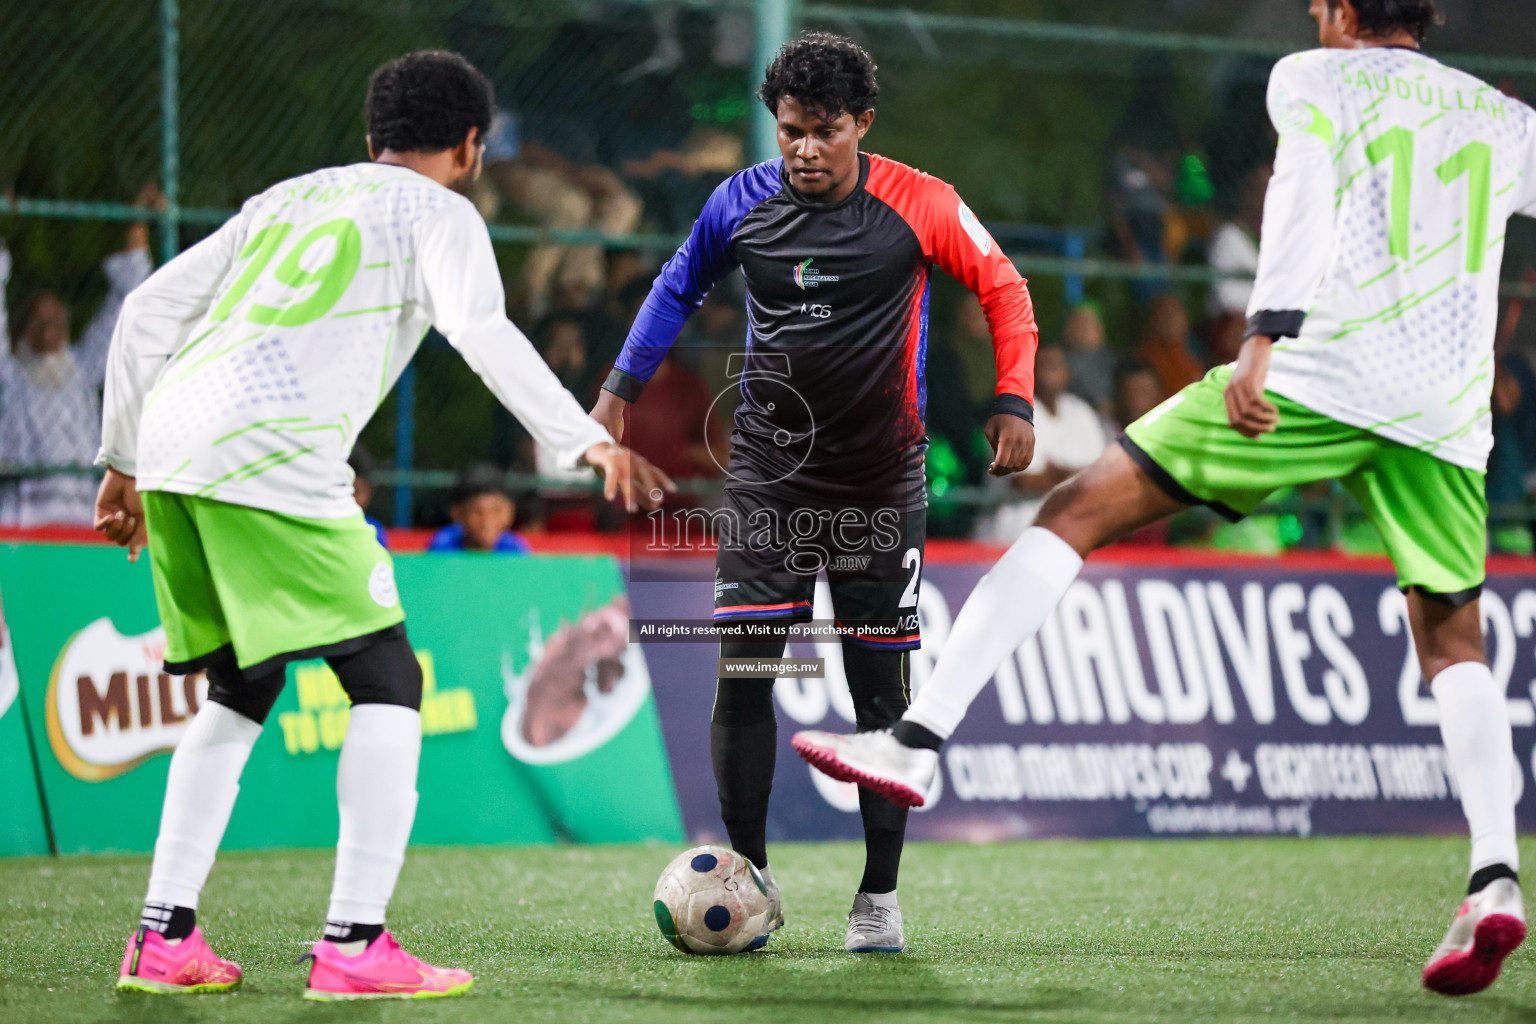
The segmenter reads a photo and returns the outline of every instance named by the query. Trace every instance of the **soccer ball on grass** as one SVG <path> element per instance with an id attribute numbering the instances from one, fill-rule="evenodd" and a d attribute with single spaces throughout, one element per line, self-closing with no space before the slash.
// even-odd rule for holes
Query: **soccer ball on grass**
<path id="1" fill-rule="evenodd" d="M 747 858 L 721 846 L 700 846 L 681 853 L 663 871 L 654 892 L 654 913 L 663 936 L 678 949 L 687 954 L 726 955 L 759 948 L 768 940 L 767 922 L 770 909 L 766 886 L 758 871 Z"/>

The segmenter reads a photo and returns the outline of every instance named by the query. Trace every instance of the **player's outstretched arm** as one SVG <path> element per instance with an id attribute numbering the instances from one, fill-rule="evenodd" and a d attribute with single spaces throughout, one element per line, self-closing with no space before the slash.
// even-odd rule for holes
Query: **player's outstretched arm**
<path id="1" fill-rule="evenodd" d="M 591 414 L 591 418 L 604 427 L 616 441 L 622 441 L 625 427 L 624 420 L 625 411 L 630 403 L 621 398 L 613 392 L 605 389 L 600 392 Z"/>
<path id="2" fill-rule="evenodd" d="M 585 414 L 577 400 L 562 385 L 521 330 L 506 317 L 501 281 L 485 225 L 471 205 L 465 201 L 450 203 L 443 211 L 418 226 L 417 257 L 431 319 L 497 397 L 540 443 L 554 451 L 561 466 L 590 465 L 603 476 L 608 497 L 622 493 L 629 509 L 657 507 L 663 494 L 676 486 L 651 464 L 616 444 L 606 429 Z"/>
<path id="3" fill-rule="evenodd" d="M 659 272 L 648 295 L 637 314 L 622 349 L 603 385 L 604 392 L 592 415 L 612 431 L 615 421 L 622 427 L 622 406 L 607 398 L 610 394 L 626 403 L 636 401 L 674 343 L 687 319 L 696 311 L 714 284 L 738 265 L 730 244 L 731 235 L 747 212 L 781 187 L 773 165 L 757 165 L 738 172 L 715 188 L 683 244 Z"/>
<path id="4" fill-rule="evenodd" d="M 622 494 L 627 511 L 634 512 L 640 508 L 653 509 L 658 507 L 667 493 L 676 493 L 677 486 L 666 474 L 644 457 L 616 443 L 603 443 L 594 446 L 583 456 L 583 462 L 593 468 L 603 480 L 605 498 L 611 501 Z"/>

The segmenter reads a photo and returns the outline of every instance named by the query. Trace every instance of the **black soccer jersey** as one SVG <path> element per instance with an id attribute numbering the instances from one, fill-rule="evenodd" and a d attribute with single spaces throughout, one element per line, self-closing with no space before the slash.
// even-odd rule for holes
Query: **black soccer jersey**
<path id="1" fill-rule="evenodd" d="M 862 155 L 859 187 L 838 203 L 817 203 L 801 195 L 782 179 L 782 159 L 759 164 L 736 173 L 713 193 L 687 240 L 657 277 L 604 388 L 627 400 L 636 401 L 690 315 L 714 283 L 740 265 L 747 283 L 748 332 L 727 486 L 768 486 L 779 500 L 816 507 L 914 508 L 923 505 L 924 385 L 930 265 L 937 264 L 961 280 L 982 300 L 994 335 L 998 372 L 996 411 L 1032 417 L 1033 359 L 1038 334 L 1025 281 L 951 186 L 904 165 L 875 155 Z"/>

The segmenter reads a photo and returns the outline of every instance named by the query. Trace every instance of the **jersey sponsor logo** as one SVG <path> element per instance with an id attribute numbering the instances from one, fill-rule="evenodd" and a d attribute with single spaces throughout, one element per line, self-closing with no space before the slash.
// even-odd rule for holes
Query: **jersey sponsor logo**
<path id="1" fill-rule="evenodd" d="M 820 319 L 826 319 L 832 317 L 832 310 L 830 306 L 819 304 L 810 304 L 802 303 L 800 310 L 800 314 Z"/>
<path id="2" fill-rule="evenodd" d="M 959 207 L 958 214 L 960 225 L 978 248 L 983 256 L 989 255 L 993 245 L 993 241 L 989 233 L 968 206 L 962 202 Z"/>
<path id="3" fill-rule="evenodd" d="M 376 564 L 370 574 L 368 584 L 370 597 L 381 607 L 390 608 L 397 606 L 399 602 L 391 560 L 383 559 Z"/>
<path id="4" fill-rule="evenodd" d="M 104 781 L 125 773 L 156 754 L 173 750 L 206 697 L 206 677 L 201 672 L 180 677 L 164 672 L 165 634 L 162 627 L 134 637 L 121 634 L 108 617 L 101 617 L 70 637 L 56 660 L 45 697 L 46 729 L 53 752 L 60 765 L 75 778 L 90 782 Z"/>
<path id="5" fill-rule="evenodd" d="M 839 275 L 829 275 L 811 268 L 814 258 L 808 258 L 795 266 L 792 271 L 794 281 L 802 290 L 817 287 L 824 283 L 832 283 L 840 280 Z"/>

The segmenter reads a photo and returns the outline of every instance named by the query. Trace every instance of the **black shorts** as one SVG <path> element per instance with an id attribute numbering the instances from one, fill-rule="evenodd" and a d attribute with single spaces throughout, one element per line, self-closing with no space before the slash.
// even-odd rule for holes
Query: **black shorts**
<path id="1" fill-rule="evenodd" d="M 714 620 L 718 625 L 768 620 L 799 622 L 812 620 L 815 579 L 824 570 L 830 586 L 834 615 L 844 640 L 875 649 L 910 650 L 921 644 L 917 610 L 926 528 L 926 509 L 816 509 L 776 502 L 758 488 L 727 488 L 724 493 L 717 542 Z"/>

